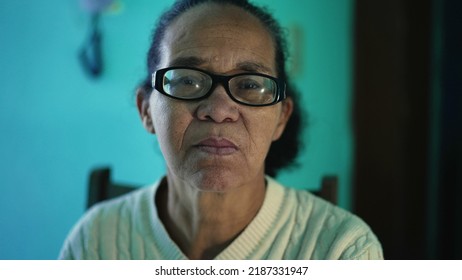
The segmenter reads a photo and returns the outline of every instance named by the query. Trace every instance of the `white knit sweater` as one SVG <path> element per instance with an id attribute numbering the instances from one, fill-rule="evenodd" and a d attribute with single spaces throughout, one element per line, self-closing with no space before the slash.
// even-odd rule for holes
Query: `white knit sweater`
<path id="1" fill-rule="evenodd" d="M 271 178 L 267 178 L 267 190 L 264 202 L 256 217 L 247 227 L 216 259 L 383 259 L 382 249 L 380 243 L 367 225 L 359 218 L 305 191 L 286 188 Z M 75 226 L 66 240 L 60 254 L 60 259 L 159 259 L 174 260 L 187 258 L 169 236 L 158 216 L 154 198 L 160 181 L 153 186 L 136 191 L 122 197 L 101 203 L 91 208 Z"/>

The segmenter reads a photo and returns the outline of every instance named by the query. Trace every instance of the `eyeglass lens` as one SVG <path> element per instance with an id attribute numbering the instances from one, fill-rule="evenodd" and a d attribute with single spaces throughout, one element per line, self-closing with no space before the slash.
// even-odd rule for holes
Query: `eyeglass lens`
<path id="1" fill-rule="evenodd" d="M 203 72 L 191 69 L 172 69 L 167 71 L 164 75 L 162 86 L 166 94 L 183 99 L 196 99 L 204 96 L 210 91 L 213 84 L 213 80 L 210 76 Z M 229 91 L 234 98 L 241 102 L 251 104 L 267 104 L 271 103 L 276 99 L 277 91 L 277 86 L 275 81 L 267 77 L 249 74 L 247 75 L 239 75 L 230 79 L 228 85 Z"/>

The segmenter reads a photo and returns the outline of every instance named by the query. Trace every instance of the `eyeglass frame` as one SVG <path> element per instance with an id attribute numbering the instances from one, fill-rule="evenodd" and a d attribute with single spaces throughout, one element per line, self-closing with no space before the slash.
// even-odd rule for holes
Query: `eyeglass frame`
<path id="1" fill-rule="evenodd" d="M 226 93 L 232 100 L 239 104 L 256 107 L 271 106 L 286 99 L 286 85 L 283 79 L 256 72 L 245 72 L 232 75 L 219 75 L 198 68 L 190 67 L 174 66 L 176 67 L 169 67 L 156 70 L 151 76 L 151 83 L 152 87 L 162 94 L 171 98 L 184 101 L 197 101 L 208 98 L 220 83 L 224 88 Z M 163 79 L 166 73 L 171 70 L 174 70 L 179 69 L 194 70 L 207 75 L 211 78 L 212 82 L 210 89 L 207 93 L 200 97 L 194 98 L 183 98 L 171 95 L 166 92 L 163 87 Z M 234 97 L 229 88 L 229 81 L 234 78 L 240 76 L 246 76 L 251 75 L 267 78 L 275 82 L 276 88 L 276 95 L 274 99 L 271 103 L 263 104 L 252 104 L 241 101 Z"/>

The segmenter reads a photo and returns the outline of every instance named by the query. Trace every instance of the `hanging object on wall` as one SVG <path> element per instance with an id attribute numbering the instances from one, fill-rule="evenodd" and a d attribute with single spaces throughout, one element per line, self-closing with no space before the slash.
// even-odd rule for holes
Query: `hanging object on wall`
<path id="1" fill-rule="evenodd" d="M 103 71 L 102 41 L 102 33 L 99 25 L 101 13 L 111 5 L 114 0 L 80 0 L 80 6 L 91 16 L 91 20 L 88 37 L 79 51 L 79 59 L 82 66 L 86 73 L 95 78 L 99 77 Z"/>

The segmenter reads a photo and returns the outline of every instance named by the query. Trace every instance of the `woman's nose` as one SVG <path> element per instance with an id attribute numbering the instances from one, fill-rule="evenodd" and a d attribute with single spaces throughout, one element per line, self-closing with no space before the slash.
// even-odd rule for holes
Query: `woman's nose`
<path id="1" fill-rule="evenodd" d="M 232 100 L 222 85 L 218 85 L 209 96 L 205 99 L 200 101 L 196 113 L 199 120 L 204 120 L 213 121 L 219 123 L 228 122 L 232 122 L 236 121 L 239 117 L 239 104 Z"/>

